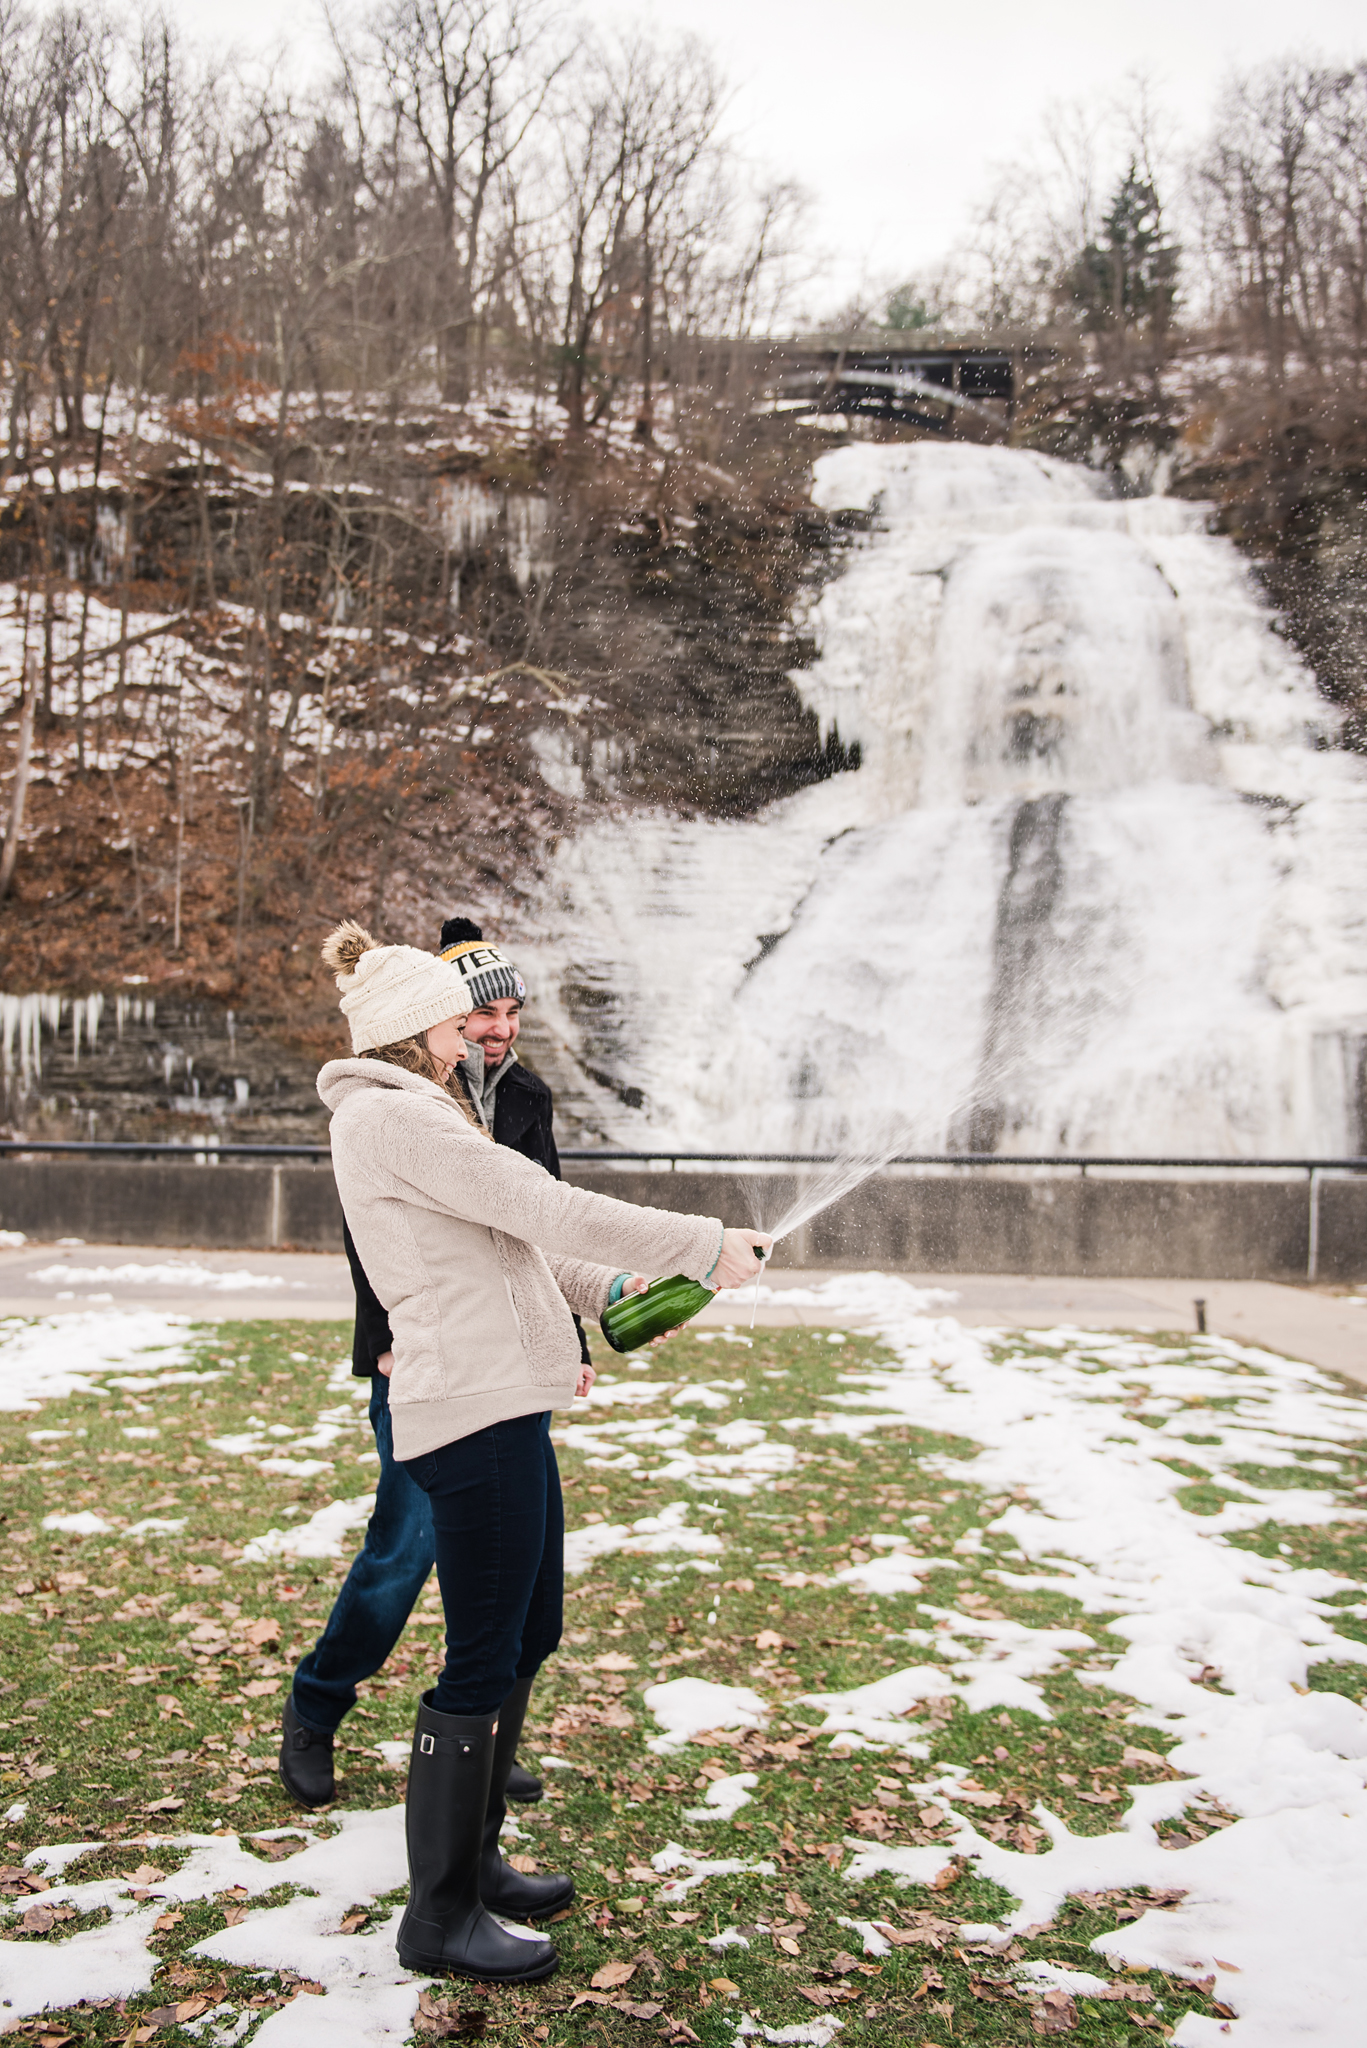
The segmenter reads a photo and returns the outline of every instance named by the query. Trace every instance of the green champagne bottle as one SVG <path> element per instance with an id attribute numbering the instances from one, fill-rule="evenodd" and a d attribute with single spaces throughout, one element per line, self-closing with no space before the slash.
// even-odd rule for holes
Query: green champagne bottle
<path id="1" fill-rule="evenodd" d="M 715 1298 L 713 1290 L 682 1275 L 654 1281 L 644 1293 L 626 1294 L 606 1308 L 599 1320 L 602 1332 L 614 1350 L 623 1353 L 635 1350 L 689 1320 Z"/>

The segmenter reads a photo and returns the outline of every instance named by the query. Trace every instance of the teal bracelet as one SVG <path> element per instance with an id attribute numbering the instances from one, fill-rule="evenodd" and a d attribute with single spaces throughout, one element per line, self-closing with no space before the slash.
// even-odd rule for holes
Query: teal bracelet
<path id="1" fill-rule="evenodd" d="M 624 1272 L 618 1274 L 612 1283 L 609 1294 L 609 1305 L 617 1303 L 621 1298 L 626 1282 L 632 1277 L 630 1273 Z"/>

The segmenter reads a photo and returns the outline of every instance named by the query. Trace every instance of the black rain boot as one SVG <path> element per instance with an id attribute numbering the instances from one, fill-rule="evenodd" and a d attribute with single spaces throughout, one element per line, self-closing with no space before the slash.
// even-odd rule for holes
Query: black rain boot
<path id="1" fill-rule="evenodd" d="M 542 1781 L 524 1769 L 515 1759 L 509 1772 L 505 1795 L 509 1800 L 527 1804 L 536 1803 L 542 1798 L 544 1789 Z"/>
<path id="2" fill-rule="evenodd" d="M 519 1679 L 499 1710 L 480 1873 L 481 1896 L 489 1909 L 523 1921 L 548 1917 L 568 1906 L 574 1898 L 574 1882 L 569 1876 L 557 1874 L 525 1874 L 514 1869 L 502 1856 L 498 1840 L 506 1812 L 507 1781 L 523 1726 L 534 1678 Z"/>
<path id="3" fill-rule="evenodd" d="M 334 1735 L 309 1728 L 296 1716 L 292 1695 L 284 1707 L 282 1742 L 279 1755 L 279 1774 L 287 1792 L 299 1803 L 313 1809 L 328 1804 L 336 1797 L 334 1770 Z"/>
<path id="4" fill-rule="evenodd" d="M 406 1831 L 409 1871 L 409 1901 L 398 1933 L 397 1948 L 401 1965 L 415 1972 L 452 1975 L 499 1983 L 534 1981 L 551 1975 L 559 1960 L 551 1942 L 508 1933 L 487 1911 L 481 1897 L 480 1868 L 494 1757 L 493 1716 L 459 1717 L 434 1711 L 428 1694 L 419 1705 L 407 1788 Z"/>

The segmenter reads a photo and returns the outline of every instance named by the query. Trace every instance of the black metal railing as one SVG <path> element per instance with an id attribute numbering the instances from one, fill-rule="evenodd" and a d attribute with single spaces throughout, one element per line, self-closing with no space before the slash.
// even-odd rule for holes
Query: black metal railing
<path id="1" fill-rule="evenodd" d="M 1093 1168 L 1170 1168 L 1224 1171 L 1367 1172 L 1367 1156 L 1259 1156 L 1153 1155 L 937 1153 L 898 1155 L 879 1161 L 872 1171 L 891 1166 L 984 1167 L 1043 1167 L 1087 1171 Z M 197 1157 L 320 1161 L 331 1156 L 329 1145 L 253 1144 L 218 1141 L 210 1136 L 174 1142 L 127 1140 L 95 1141 L 19 1139 L 0 1140 L 0 1155 L 73 1155 L 163 1158 L 183 1161 Z M 671 1170 L 680 1164 L 721 1166 L 766 1165 L 812 1168 L 836 1164 L 850 1155 L 730 1151 L 698 1152 L 665 1147 L 639 1149 L 561 1148 L 561 1161 L 590 1164 L 633 1164 L 668 1163 Z"/>

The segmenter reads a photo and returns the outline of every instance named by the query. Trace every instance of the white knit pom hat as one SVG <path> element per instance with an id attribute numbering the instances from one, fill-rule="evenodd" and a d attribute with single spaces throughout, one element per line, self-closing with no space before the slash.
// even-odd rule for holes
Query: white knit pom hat
<path id="1" fill-rule="evenodd" d="M 321 950 L 324 964 L 334 972 L 341 994 L 340 1007 L 350 1026 L 353 1053 L 359 1055 L 413 1036 L 447 1018 L 468 1015 L 471 1005 L 464 978 L 456 967 L 418 948 L 401 945 L 380 945 L 356 922 L 345 919 L 331 934 Z"/>

